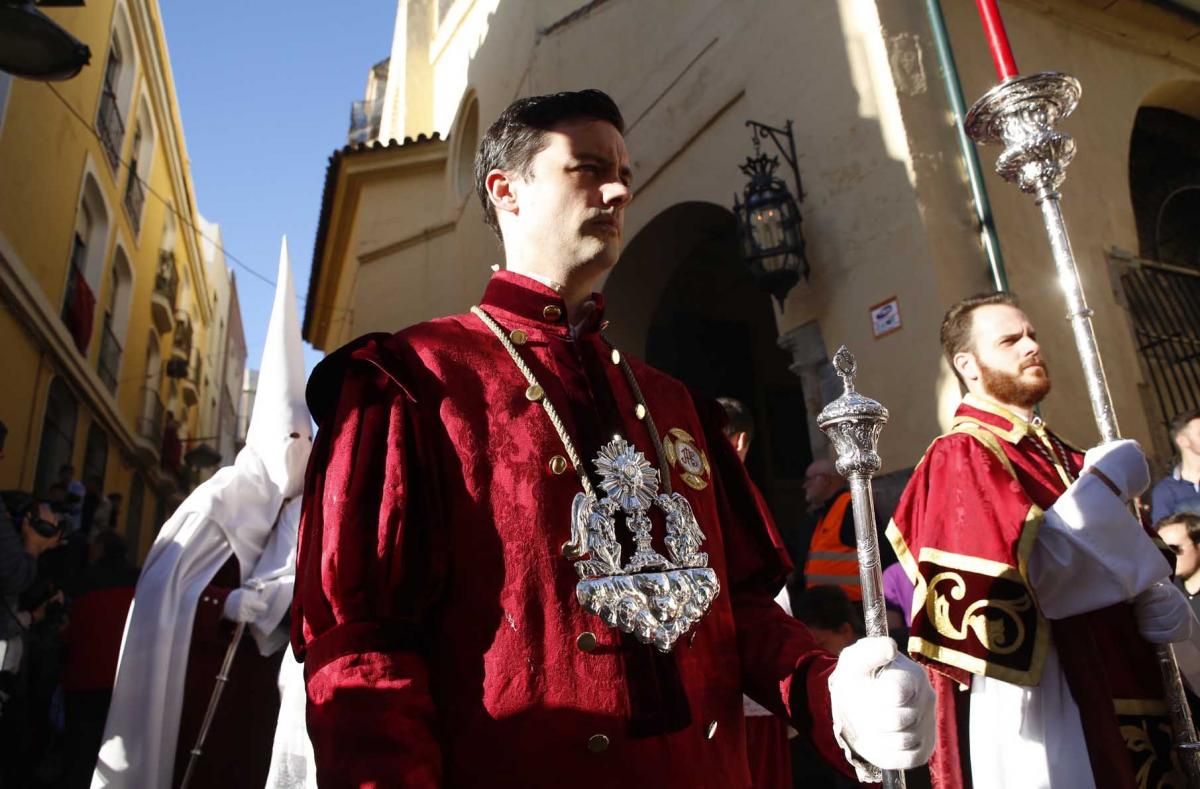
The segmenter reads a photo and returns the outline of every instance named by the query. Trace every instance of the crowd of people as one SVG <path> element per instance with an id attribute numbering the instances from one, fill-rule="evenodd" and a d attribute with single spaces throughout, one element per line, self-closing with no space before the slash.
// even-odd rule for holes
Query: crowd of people
<path id="1" fill-rule="evenodd" d="M 65 789 L 89 786 L 111 695 L 125 619 L 133 597 L 138 572 L 129 559 L 129 549 L 117 529 L 120 495 L 101 496 L 96 479 L 85 485 L 74 479 L 74 467 L 65 463 L 52 484 L 36 495 L 6 490 L 0 497 L 0 658 L 0 786 L 37 789 Z"/>

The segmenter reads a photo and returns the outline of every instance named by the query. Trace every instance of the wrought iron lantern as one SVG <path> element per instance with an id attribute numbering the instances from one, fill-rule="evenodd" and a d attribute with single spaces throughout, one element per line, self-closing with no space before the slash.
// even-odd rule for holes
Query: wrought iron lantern
<path id="1" fill-rule="evenodd" d="M 736 194 L 733 210 L 737 220 L 739 238 L 745 260 L 759 286 L 774 296 L 782 308 L 787 293 L 803 278 L 807 279 L 809 271 L 798 203 L 804 198 L 796 159 L 792 122 L 788 120 L 783 130 L 750 120 L 745 123 L 751 128 L 755 154 L 738 167 L 750 178 L 740 198 Z M 786 182 L 775 175 L 779 162 L 779 156 L 769 156 L 761 151 L 760 140 L 769 138 L 774 142 L 779 152 L 791 167 L 796 182 L 797 196 L 793 197 Z M 781 137 L 786 137 L 787 147 L 782 144 Z"/>
<path id="2" fill-rule="evenodd" d="M 0 0 L 0 70 L 24 78 L 49 81 L 65 80 L 74 77 L 90 60 L 90 49 L 36 8 L 33 0 Z M 82 6 L 82 0 L 43 0 L 42 6 Z"/>

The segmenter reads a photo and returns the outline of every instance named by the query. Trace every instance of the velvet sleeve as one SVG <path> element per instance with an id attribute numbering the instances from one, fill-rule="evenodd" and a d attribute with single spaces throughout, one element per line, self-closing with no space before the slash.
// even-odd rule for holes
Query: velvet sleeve
<path id="1" fill-rule="evenodd" d="M 801 734 L 809 739 L 822 758 L 848 776 L 855 774 L 834 737 L 828 679 L 836 665 L 836 658 L 819 647 L 805 626 L 773 602 L 790 568 L 783 543 L 769 515 L 757 505 L 751 482 L 742 463 L 721 431 L 722 415 L 719 410 L 709 409 L 702 411 L 707 448 L 713 464 L 713 476 L 728 569 L 728 585 L 733 607 L 744 693 L 770 711 L 788 720 Z"/>
<path id="2" fill-rule="evenodd" d="M 437 600 L 445 568 L 435 540 L 428 493 L 422 481 L 421 433 L 412 399 L 393 376 L 368 361 L 353 361 L 329 372 L 318 369 L 309 388 L 310 404 L 323 386 L 335 390 L 328 403 L 312 409 L 320 425 L 307 472 L 299 536 L 292 639 L 298 658 L 304 662 L 307 694 L 307 724 L 315 755 L 318 781 L 322 787 L 406 786 L 435 788 L 441 781 L 442 757 L 435 731 L 435 713 L 424 646 L 431 609 Z"/>

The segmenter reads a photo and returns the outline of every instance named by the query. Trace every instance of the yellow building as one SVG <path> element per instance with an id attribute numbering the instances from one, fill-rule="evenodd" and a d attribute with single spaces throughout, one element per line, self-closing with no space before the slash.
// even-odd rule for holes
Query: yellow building
<path id="1" fill-rule="evenodd" d="M 839 388 L 828 361 L 843 342 L 859 357 L 859 387 L 888 406 L 892 416 L 880 443 L 886 472 L 910 469 L 948 421 L 960 392 L 938 346 L 938 323 L 951 302 L 992 286 L 969 169 L 956 137 L 948 84 L 973 101 L 996 83 L 973 2 L 941 0 L 947 35 L 940 36 L 929 3 L 886 0 L 636 2 L 621 0 L 399 0 L 390 59 L 370 69 L 363 101 L 355 104 L 350 142 L 330 159 L 305 316 L 305 339 L 326 352 L 366 331 L 387 331 L 471 306 L 501 255 L 473 193 L 472 159 L 482 131 L 514 97 L 597 86 L 611 94 L 624 111 L 636 196 L 626 213 L 624 254 L 604 288 L 616 343 L 711 395 L 734 395 L 747 401 L 760 428 L 748 462 L 781 521 L 803 511 L 802 478 L 808 459 L 826 449 L 813 418 Z M 1065 211 L 1123 431 L 1152 450 L 1160 468 L 1170 459 L 1164 422 L 1174 413 L 1200 403 L 1200 7 L 1194 0 L 1006 0 L 1001 5 L 1023 74 L 1058 69 L 1080 79 L 1083 102 L 1063 127 L 1079 144 L 1063 189 Z M 1034 320 L 1056 381 L 1044 415 L 1061 433 L 1086 446 L 1098 439 L 1039 213 L 1032 200 L 991 172 L 998 148 L 978 151 L 1009 282 Z M 753 150 L 747 120 L 779 127 L 792 118 L 805 198 L 800 205 L 811 273 L 775 306 L 746 272 L 731 206 L 748 181 L 737 168 Z M 879 331 L 871 314 L 891 303 L 892 324 Z"/>
<path id="2" fill-rule="evenodd" d="M 0 464 L 0 488 L 44 493 L 53 485 L 63 464 L 73 464 L 75 479 L 94 485 L 97 493 L 122 495 L 117 524 L 140 558 L 149 547 L 156 528 L 196 476 L 182 457 L 202 458 L 201 442 L 225 449 L 233 444 L 220 435 L 237 429 L 224 401 L 227 380 L 241 380 L 241 369 L 227 372 L 227 348 L 244 364 L 240 317 L 230 319 L 237 295 L 228 279 L 214 289 L 213 276 L 230 276 L 202 236 L 161 19 L 155 0 L 92 0 L 81 7 L 46 9 L 55 21 L 91 48 L 92 63 L 70 82 L 40 83 L 0 76 L 0 345 L 4 350 L 4 384 L 0 388 L 0 419 L 9 431 Z"/>

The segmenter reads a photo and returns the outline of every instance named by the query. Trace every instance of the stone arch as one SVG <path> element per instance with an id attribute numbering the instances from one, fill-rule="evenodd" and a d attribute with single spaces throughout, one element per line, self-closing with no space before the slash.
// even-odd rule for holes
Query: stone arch
<path id="1" fill-rule="evenodd" d="M 468 199 L 475 193 L 474 161 L 480 135 L 478 98 L 473 90 L 468 90 L 465 94 L 459 108 L 450 136 L 454 151 L 451 166 L 455 194 L 460 204 Z"/>
<path id="2" fill-rule="evenodd" d="M 672 205 L 647 222 L 630 241 L 605 285 L 606 315 L 611 322 L 608 335 L 617 344 L 688 384 L 703 397 L 730 396 L 743 401 L 753 414 L 757 430 L 746 463 L 784 531 L 796 525 L 804 510 L 802 486 L 804 470 L 812 459 L 801 381 L 788 370 L 789 355 L 778 347 L 778 330 L 769 296 L 757 287 L 741 255 L 733 213 L 721 206 L 702 202 L 686 202 Z M 659 430 L 668 430 L 674 425 L 658 424 Z"/>
<path id="3" fill-rule="evenodd" d="M 1138 238 L 1138 254 L 1143 263 L 1122 272 L 1122 282 L 1134 330 L 1135 340 L 1155 402 L 1149 408 L 1162 429 L 1157 437 L 1160 447 L 1169 452 L 1165 426 L 1175 415 L 1200 406 L 1200 220 L 1200 101 L 1200 80 L 1172 80 L 1149 91 L 1136 115 L 1130 139 L 1129 164 L 1129 185 Z"/>

